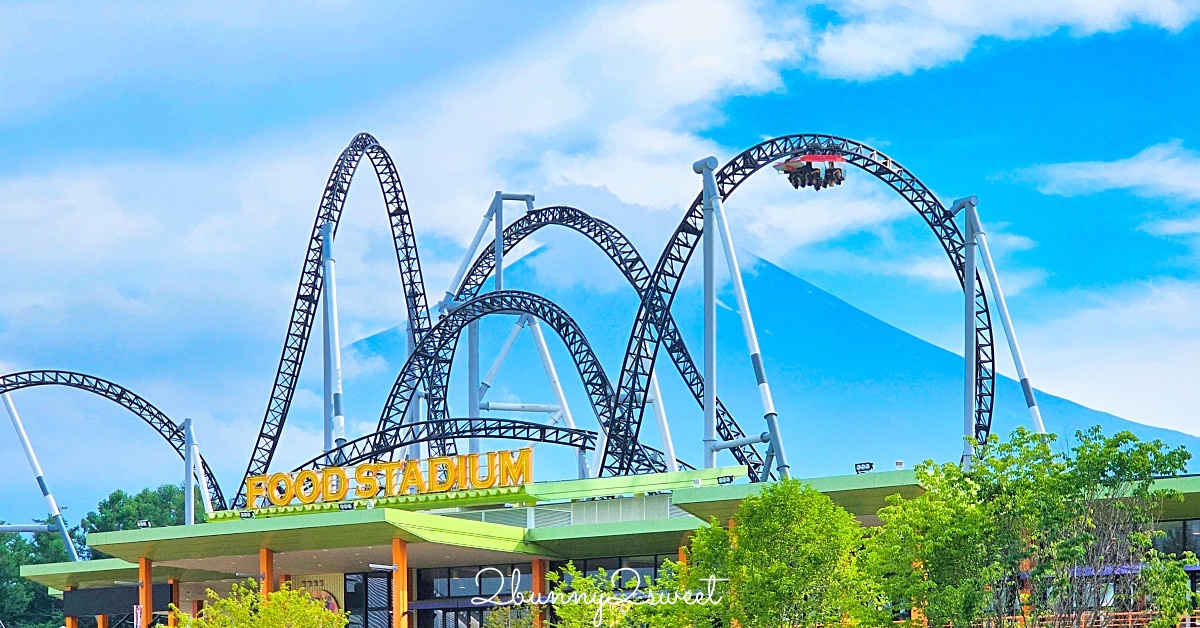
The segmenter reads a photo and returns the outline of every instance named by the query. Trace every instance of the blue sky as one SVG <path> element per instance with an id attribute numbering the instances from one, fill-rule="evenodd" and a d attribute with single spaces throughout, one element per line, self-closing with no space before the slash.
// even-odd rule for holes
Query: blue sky
<path id="1" fill-rule="evenodd" d="M 1200 3 L 1170 0 L 1103 0 L 1091 2 L 886 2 L 847 0 L 820 4 L 735 2 L 565 3 L 316 3 L 300 9 L 288 3 L 0 4 L 0 260 L 0 369 L 72 367 L 125 383 L 177 418 L 194 416 L 226 483 L 239 477 L 266 401 L 308 232 L 329 168 L 354 132 L 372 131 L 395 156 L 412 206 L 429 292 L 441 293 L 494 189 L 534 192 L 540 204 L 573 203 L 622 226 L 647 257 L 654 257 L 699 183 L 689 164 L 710 153 L 725 159 L 764 137 L 795 132 L 829 132 L 869 142 L 907 166 L 944 199 L 977 194 L 1036 383 L 1055 394 L 1141 422 L 1200 434 L 1192 408 L 1200 402 L 1197 252 L 1200 230 L 1200 129 L 1196 117 Z M 957 298 L 948 263 L 923 224 L 878 182 L 851 173 L 851 186 L 803 196 L 759 176 L 728 205 L 738 243 L 882 319 L 948 349 L 958 344 Z M 82 509 L 115 486 L 134 488 L 175 478 L 175 463 L 147 429 L 99 401 L 66 391 L 25 391 L 16 396 L 45 462 Z M 338 241 L 343 338 L 350 342 L 404 321 L 394 262 L 374 185 L 364 179 L 352 191 Z M 618 278 L 586 271 L 598 260 L 567 245 L 538 261 L 543 281 L 605 293 L 624 288 Z M 0 479 L 0 501 L 23 515 L 39 509 L 32 483 L 19 473 Z M 302 456 L 320 442 L 316 422 L 292 421 L 281 455 Z M 24 469 L 15 441 L 0 429 L 0 467 Z M 298 414 L 316 412 L 320 390 L 309 376 L 295 403 Z"/>

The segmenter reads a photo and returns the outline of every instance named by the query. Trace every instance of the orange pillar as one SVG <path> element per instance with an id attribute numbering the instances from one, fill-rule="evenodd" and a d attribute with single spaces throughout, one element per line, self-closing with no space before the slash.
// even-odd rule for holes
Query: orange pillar
<path id="1" fill-rule="evenodd" d="M 277 590 L 281 590 L 285 588 L 285 584 L 290 589 L 291 578 L 291 574 L 280 574 L 278 578 L 278 586 Z"/>
<path id="2" fill-rule="evenodd" d="M 169 577 L 167 581 L 170 588 L 170 593 L 171 603 L 175 609 L 179 609 L 180 599 L 179 581 Z M 178 625 L 177 617 L 174 610 L 171 610 L 168 615 L 168 626 L 174 627 Z"/>
<path id="3" fill-rule="evenodd" d="M 687 564 L 686 546 L 680 546 L 678 550 L 678 561 L 682 566 Z"/>
<path id="4" fill-rule="evenodd" d="M 267 548 L 260 548 L 259 553 L 260 577 L 260 589 L 262 594 L 268 594 L 274 591 L 275 587 L 274 582 L 274 552 Z"/>
<path id="5" fill-rule="evenodd" d="M 403 539 L 396 538 L 392 539 L 392 558 L 395 569 L 392 575 L 392 628 L 410 628 L 409 613 L 409 575 L 407 549 L 407 543 Z"/>
<path id="6" fill-rule="evenodd" d="M 78 628 L 78 619 L 75 617 L 66 616 L 68 617 L 64 617 L 64 628 Z M 63 591 L 66 592 L 71 591 L 75 588 L 71 587 L 64 587 Z"/>
<path id="7" fill-rule="evenodd" d="M 200 614 L 204 607 L 204 600 L 200 599 L 192 600 L 192 617 L 199 617 Z"/>
<path id="8" fill-rule="evenodd" d="M 547 588 L 547 581 L 546 577 L 547 573 L 548 563 L 545 559 L 535 559 L 532 560 L 532 591 L 535 598 L 544 596 L 548 593 Z M 537 608 L 533 619 L 535 628 L 543 628 L 545 621 L 546 607 Z"/>
<path id="9" fill-rule="evenodd" d="M 150 559 L 145 557 L 139 557 L 139 580 L 140 584 L 139 593 L 139 604 L 142 609 L 140 626 L 136 628 L 149 628 L 151 624 L 153 609 L 153 588 L 152 563 Z"/>
<path id="10" fill-rule="evenodd" d="M 96 622 L 97 628 L 109 628 L 109 623 L 107 615 L 96 615 Z"/>

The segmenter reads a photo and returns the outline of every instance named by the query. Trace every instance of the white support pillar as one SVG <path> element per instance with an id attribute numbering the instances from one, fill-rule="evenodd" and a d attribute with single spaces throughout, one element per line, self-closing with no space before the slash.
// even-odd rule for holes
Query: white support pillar
<path id="1" fill-rule="evenodd" d="M 544 369 L 547 379 L 557 403 L 560 406 L 563 420 L 567 427 L 574 429 L 576 424 L 570 409 L 541 327 L 539 322 L 535 319 L 526 315 L 528 325 Z M 580 479 L 587 477 L 588 464 L 586 452 L 581 449 L 577 451 L 577 464 Z"/>
<path id="2" fill-rule="evenodd" d="M 422 416 L 421 413 L 420 396 L 422 391 L 418 390 L 414 398 L 410 403 L 405 414 L 404 423 L 409 424 L 420 422 Z M 411 321 L 405 324 L 406 355 L 406 359 L 412 355 L 415 351 L 415 333 L 412 328 Z M 408 446 L 405 454 L 408 459 L 418 459 L 422 457 L 421 452 L 421 443 L 415 443 Z"/>
<path id="3" fill-rule="evenodd" d="M 495 209 L 493 216 L 494 236 L 494 251 L 495 265 L 494 269 L 495 289 L 497 291 L 503 290 L 503 257 L 504 253 L 503 236 L 504 225 L 503 210 L 503 192 L 497 191 L 493 202 Z"/>
<path id="4" fill-rule="evenodd" d="M 73 563 L 80 560 L 70 536 L 60 510 L 51 492 L 45 479 L 44 474 L 16 408 L 9 394 L 5 393 L 0 395 L 31 468 L 40 489 L 46 502 L 53 524 L 57 527 L 69 557 Z"/>
<path id="5" fill-rule="evenodd" d="M 530 318 L 524 314 L 518 318 L 483 380 L 478 386 L 478 395 L 479 399 L 483 398 L 489 390 L 503 363 L 510 352 L 522 329 Z"/>
<path id="6" fill-rule="evenodd" d="M 184 507 L 184 525 L 195 525 L 195 462 L 193 445 L 192 418 L 183 419 L 184 442 L 184 489 L 183 493 Z"/>
<path id="7" fill-rule="evenodd" d="M 335 261 L 333 255 L 333 223 L 327 222 L 321 226 L 320 234 L 322 243 L 321 257 L 324 282 L 322 298 L 323 302 L 324 394 L 324 449 L 328 452 L 345 443 L 345 428 L 342 407 L 342 385 L 341 358 L 337 311 Z"/>
<path id="8" fill-rule="evenodd" d="M 732 286 L 734 290 L 747 347 L 754 370 L 769 434 L 771 439 L 778 471 L 782 477 L 788 477 L 790 469 L 778 425 L 778 418 L 769 386 L 753 321 L 727 219 L 724 213 L 714 173 L 718 163 L 714 156 L 694 163 L 694 170 L 704 176 L 704 193 L 706 197 L 706 207 L 710 206 L 721 238 Z M 715 427 L 715 389 L 714 392 L 713 422 Z M 704 238 L 708 238 L 708 225 Z"/>
<path id="9" fill-rule="evenodd" d="M 669 426 L 666 410 L 664 405 L 656 371 L 651 372 L 650 383 L 650 395 L 646 401 L 652 404 L 657 427 L 668 471 L 674 472 L 679 471 L 678 463 Z"/>
<path id="10" fill-rule="evenodd" d="M 990 250 L 985 233 L 978 215 L 976 197 L 972 196 L 966 199 L 967 220 L 971 222 L 980 255 L 1002 323 L 1014 363 L 1035 431 L 1040 434 L 1046 434 L 1045 428 L 1017 338 L 1016 334 Z"/>
<path id="11" fill-rule="evenodd" d="M 479 320 L 469 322 L 467 331 L 468 339 L 468 418 L 479 416 L 479 405 L 481 392 L 479 376 Z M 476 438 L 470 438 L 468 442 L 468 450 L 472 455 L 480 452 L 480 440 Z"/>
<path id="12" fill-rule="evenodd" d="M 964 416 L 964 447 L 960 464 L 969 469 L 976 450 L 971 441 L 974 436 L 976 401 L 976 361 L 977 355 L 975 317 L 976 259 L 976 240 L 970 219 L 963 221 L 964 246 L 962 251 L 964 258 L 963 286 L 964 296 Z"/>
<path id="13" fill-rule="evenodd" d="M 716 364 L 715 247 L 717 235 L 714 201 L 720 194 L 709 186 L 708 177 L 704 178 L 702 244 L 703 272 L 703 407 L 704 417 L 703 428 L 704 468 L 716 468 L 716 399 L 717 383 Z M 706 167 L 709 172 L 716 166 L 715 157 L 695 163 L 693 167 L 695 172 L 702 173 Z"/>

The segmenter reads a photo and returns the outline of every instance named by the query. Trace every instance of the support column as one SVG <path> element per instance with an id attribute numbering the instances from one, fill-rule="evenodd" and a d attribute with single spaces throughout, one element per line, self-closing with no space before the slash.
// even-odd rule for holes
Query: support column
<path id="1" fill-rule="evenodd" d="M 291 574 L 280 574 L 278 577 L 278 583 L 277 590 L 282 590 L 286 587 L 290 588 L 291 578 Z"/>
<path id="2" fill-rule="evenodd" d="M 260 590 L 262 594 L 269 594 L 275 590 L 274 579 L 274 552 L 267 548 L 260 548 L 259 553 L 260 579 Z"/>
<path id="3" fill-rule="evenodd" d="M 409 617 L 409 574 L 407 550 L 407 542 L 399 538 L 393 538 L 392 543 L 392 559 L 395 570 L 392 574 L 392 628 L 410 628 L 411 624 Z"/>
<path id="4" fill-rule="evenodd" d="M 193 618 L 199 617 L 204 607 L 204 600 L 200 599 L 192 600 L 192 610 L 191 614 Z M 100 628 L 108 628 L 106 627 L 97 627 Z"/>
<path id="5" fill-rule="evenodd" d="M 71 616 L 64 616 L 64 628 L 78 628 L 78 618 Z M 65 587 L 63 592 L 68 592 L 73 590 L 73 587 Z"/>
<path id="6" fill-rule="evenodd" d="M 95 616 L 97 628 L 109 628 L 109 620 L 108 615 L 99 615 Z"/>
<path id="7" fill-rule="evenodd" d="M 977 354 L 975 317 L 976 317 L 975 299 L 976 291 L 976 239 L 972 222 L 969 218 L 963 224 L 964 242 L 962 252 L 964 259 L 963 267 L 964 313 L 964 446 L 961 463 L 965 468 L 969 468 L 976 450 L 969 440 L 975 433 L 976 395 L 976 362 Z"/>
<path id="8" fill-rule="evenodd" d="M 153 584 L 152 563 L 151 559 L 144 557 L 140 557 L 138 562 L 139 568 L 139 606 L 141 606 L 141 618 L 140 625 L 136 628 L 149 628 L 152 622 L 153 610 Z"/>
<path id="9" fill-rule="evenodd" d="M 544 559 L 535 559 L 532 560 L 532 592 L 536 598 L 545 596 L 548 594 L 546 577 L 548 568 L 548 561 Z M 534 624 L 534 628 L 543 628 L 546 623 L 547 608 L 543 607 L 539 609 L 535 609 Z"/>
<path id="10" fill-rule="evenodd" d="M 175 609 L 179 609 L 180 599 L 180 591 L 179 582 L 172 578 L 167 579 L 170 590 L 170 603 Z M 178 626 L 177 614 L 173 611 L 169 611 L 167 625 L 171 627 Z"/>
<path id="11" fill-rule="evenodd" d="M 678 549 L 678 562 L 682 565 L 687 565 L 687 559 L 686 546 L 680 546 Z"/>

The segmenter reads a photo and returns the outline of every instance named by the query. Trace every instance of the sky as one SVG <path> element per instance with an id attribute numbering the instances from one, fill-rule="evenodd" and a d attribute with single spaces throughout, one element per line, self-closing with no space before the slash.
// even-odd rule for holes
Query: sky
<path id="1" fill-rule="evenodd" d="M 1200 122 L 1197 118 L 1200 2 L 1179 0 L 957 1 L 706 2 L 669 0 L 631 3 L 166 3 L 1 3 L 0 29 L 0 371 L 63 367 L 106 377 L 142 394 L 176 420 L 192 416 L 208 456 L 232 494 L 265 408 L 312 222 L 329 170 L 355 132 L 370 131 L 390 151 L 405 183 L 429 294 L 443 292 L 495 190 L 535 193 L 538 205 L 574 204 L 617 225 L 652 259 L 701 185 L 690 164 L 711 153 L 724 161 L 766 137 L 799 132 L 828 133 L 865 141 L 905 165 L 945 201 L 975 194 L 1036 386 L 1056 395 L 1142 423 L 1198 434 L 1200 318 Z M 736 243 L 899 328 L 948 349 L 959 350 L 959 292 L 944 254 L 915 212 L 867 174 L 851 172 L 842 188 L 802 194 L 764 174 L 751 180 L 726 204 Z M 14 394 L 55 490 L 76 519 L 109 491 L 176 481 L 178 463 L 156 434 L 111 404 L 75 391 L 42 389 Z M 389 234 L 375 185 L 364 175 L 350 193 L 338 240 L 340 317 L 345 344 L 404 322 L 405 314 Z M 540 282 L 605 294 L 625 287 L 592 253 L 548 236 L 537 260 Z M 319 362 L 310 361 L 280 448 L 281 460 L 306 460 L 320 444 Z M 11 431 L 0 433 L 0 520 L 36 517 L 43 507 Z M 346 372 L 373 368 L 349 358 Z"/>

